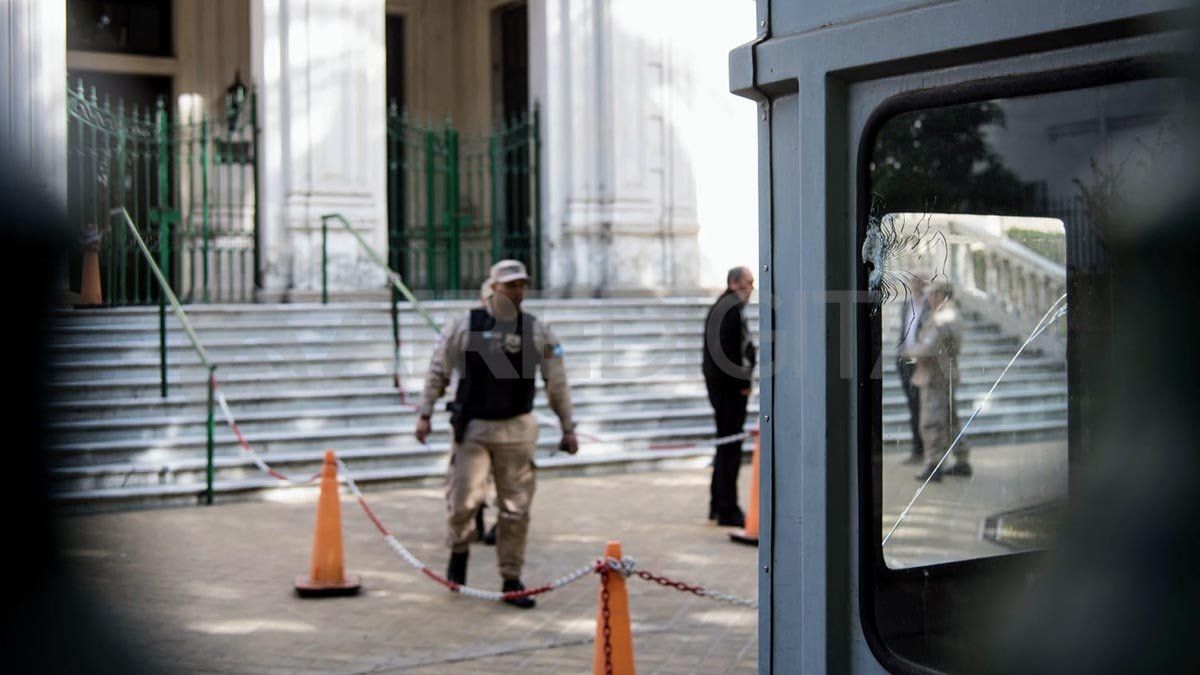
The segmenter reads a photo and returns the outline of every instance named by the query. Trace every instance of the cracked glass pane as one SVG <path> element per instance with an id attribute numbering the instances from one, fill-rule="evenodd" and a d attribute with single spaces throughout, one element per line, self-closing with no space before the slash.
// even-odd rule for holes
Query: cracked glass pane
<path id="1" fill-rule="evenodd" d="M 1083 361 L 1070 351 L 1103 326 L 1108 284 L 1105 240 L 1128 212 L 1144 216 L 1169 197 L 1156 191 L 1162 176 L 1178 167 L 1181 88 L 1173 79 L 1152 79 L 1078 90 L 913 111 L 893 117 L 879 130 L 870 166 L 872 211 L 861 255 L 867 271 L 872 310 L 881 322 L 882 406 L 873 424 L 881 439 L 882 551 L 889 568 L 908 568 L 1050 547 L 1068 496 L 1068 473 L 1087 453 L 1088 430 L 1071 424 L 1071 417 L 1091 405 Z"/>

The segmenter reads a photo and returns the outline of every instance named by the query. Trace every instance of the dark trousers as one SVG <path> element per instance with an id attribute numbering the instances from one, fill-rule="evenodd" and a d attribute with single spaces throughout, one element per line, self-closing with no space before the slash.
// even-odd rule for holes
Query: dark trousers
<path id="1" fill-rule="evenodd" d="M 737 483 L 742 459 L 742 440 L 717 445 L 710 489 L 710 513 L 721 520 L 741 518 L 742 512 L 738 505 Z M 708 383 L 708 396 L 714 411 L 717 438 L 742 433 L 746 419 L 748 398 L 738 386 L 733 388 Z"/>
<path id="2" fill-rule="evenodd" d="M 911 383 L 911 380 L 916 364 L 907 359 L 897 359 L 897 368 L 910 413 L 910 421 L 913 444 L 912 451 L 914 455 L 923 456 L 924 450 L 920 429 L 920 389 Z"/>

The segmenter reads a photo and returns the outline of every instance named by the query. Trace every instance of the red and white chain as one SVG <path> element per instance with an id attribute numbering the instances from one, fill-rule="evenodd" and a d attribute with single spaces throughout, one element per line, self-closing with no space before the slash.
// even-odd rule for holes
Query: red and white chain
<path id="1" fill-rule="evenodd" d="M 304 478 L 291 477 L 271 467 L 250 444 L 240 429 L 232 413 L 225 395 L 217 383 L 214 375 L 211 383 L 216 401 L 222 411 L 228 425 L 235 435 L 241 447 L 250 457 L 258 469 L 275 478 L 290 484 L 299 485 L 311 483 L 320 477 L 320 471 Z"/>
<path id="2" fill-rule="evenodd" d="M 668 442 L 660 442 L 648 444 L 646 447 L 651 450 L 664 450 L 709 447 L 713 447 L 733 442 L 743 441 L 752 436 L 753 432 L 743 432 L 707 440 L 682 441 L 674 443 Z"/>
<path id="3" fill-rule="evenodd" d="M 736 596 L 707 589 L 701 586 L 675 580 L 643 570 L 636 570 L 636 561 L 628 555 L 619 560 L 610 557 L 607 562 L 610 569 L 626 577 L 635 576 L 641 579 L 655 583 L 661 586 L 693 594 L 699 597 L 753 609 L 759 608 L 757 600 L 743 598 Z"/>
<path id="4" fill-rule="evenodd" d="M 606 675 L 612 675 L 613 671 L 611 635 L 611 625 L 610 621 L 611 615 L 610 606 L 609 575 L 613 572 L 597 564 L 597 570 L 601 578 L 601 612 L 604 662 Z"/>
<path id="5" fill-rule="evenodd" d="M 637 560 L 627 555 L 621 559 L 610 558 L 590 562 L 544 585 L 519 591 L 503 592 L 484 590 L 456 583 L 431 569 L 408 550 L 386 527 L 367 503 L 348 467 L 341 459 L 337 458 L 339 476 L 391 549 L 409 565 L 443 587 L 465 596 L 488 601 L 510 600 L 547 593 L 575 582 L 591 573 L 601 573 L 603 587 L 607 592 L 607 572 L 617 573 L 627 578 L 635 574 L 642 579 L 714 600 L 757 609 L 757 601 L 718 592 L 635 569 Z M 310 483 L 320 477 L 320 471 L 304 479 L 290 477 L 271 467 L 250 444 L 238 426 L 224 394 L 214 376 L 212 383 L 215 398 L 227 422 L 243 449 L 261 471 L 279 480 L 298 485 Z M 744 439 L 751 435 L 747 432 L 715 439 L 708 443 L 717 444 Z"/>
<path id="6" fill-rule="evenodd" d="M 481 600 L 496 601 L 515 599 L 548 593 L 570 584 L 597 570 L 597 562 L 591 562 L 544 585 L 519 591 L 501 592 L 480 589 L 456 583 L 432 570 L 407 549 L 386 527 L 370 507 L 346 465 L 338 458 L 339 474 L 362 509 L 384 538 L 386 544 L 401 558 L 412 567 L 436 583 L 456 593 Z"/>

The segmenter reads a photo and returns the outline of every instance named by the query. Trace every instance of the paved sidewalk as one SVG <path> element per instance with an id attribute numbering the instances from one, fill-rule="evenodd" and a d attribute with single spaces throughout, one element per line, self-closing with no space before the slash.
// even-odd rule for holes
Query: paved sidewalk
<path id="1" fill-rule="evenodd" d="M 103 602 L 128 622 L 123 633 L 154 669 L 194 672 L 590 673 L 598 578 L 591 576 L 539 600 L 538 609 L 528 611 L 452 595 L 412 570 L 389 550 L 353 500 L 342 501 L 348 571 L 363 576 L 364 594 L 351 598 L 300 600 L 292 592 L 293 577 L 308 572 L 316 492 L 290 492 L 283 501 L 75 517 L 65 520 L 66 554 Z M 533 586 L 599 557 L 608 538 L 618 538 L 642 568 L 744 597 L 755 597 L 757 550 L 728 543 L 727 529 L 706 523 L 708 470 L 562 478 L 543 477 L 538 487 L 524 579 Z M 638 673 L 751 673 L 757 670 L 757 612 L 666 589 L 632 577 L 629 583 Z M 440 489 L 396 489 L 368 492 L 368 500 L 397 537 L 434 568 L 443 572 L 447 554 L 442 544 L 444 503 Z M 493 547 L 474 547 L 468 582 L 483 588 L 500 588 Z M 748 465 L 742 476 L 742 495 L 747 494 Z"/>

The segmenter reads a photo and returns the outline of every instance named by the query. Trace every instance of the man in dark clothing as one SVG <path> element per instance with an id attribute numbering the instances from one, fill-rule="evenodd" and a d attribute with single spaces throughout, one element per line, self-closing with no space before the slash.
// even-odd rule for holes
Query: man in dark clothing
<path id="1" fill-rule="evenodd" d="M 756 358 L 756 350 L 751 341 L 743 311 L 754 286 L 754 276 L 746 266 L 730 269 L 727 276 L 727 288 L 712 307 L 706 317 L 702 366 L 710 402 L 714 410 L 717 439 L 744 432 L 747 404 L 751 389 L 751 377 Z M 738 504 L 737 483 L 742 457 L 742 441 L 737 440 L 720 444 L 716 447 L 710 494 L 709 519 L 723 526 L 744 527 L 744 515 Z"/>
<path id="2" fill-rule="evenodd" d="M 903 392 L 906 398 L 910 415 L 910 424 L 913 443 L 910 455 L 903 463 L 913 465 L 924 464 L 924 448 L 920 432 L 920 389 L 910 381 L 916 366 L 916 359 L 904 355 L 904 351 L 915 346 L 927 313 L 927 306 L 924 296 L 925 280 L 918 276 L 914 276 L 909 285 L 910 294 L 900 306 L 900 324 L 899 328 L 901 339 L 898 348 L 897 368 Z"/>

